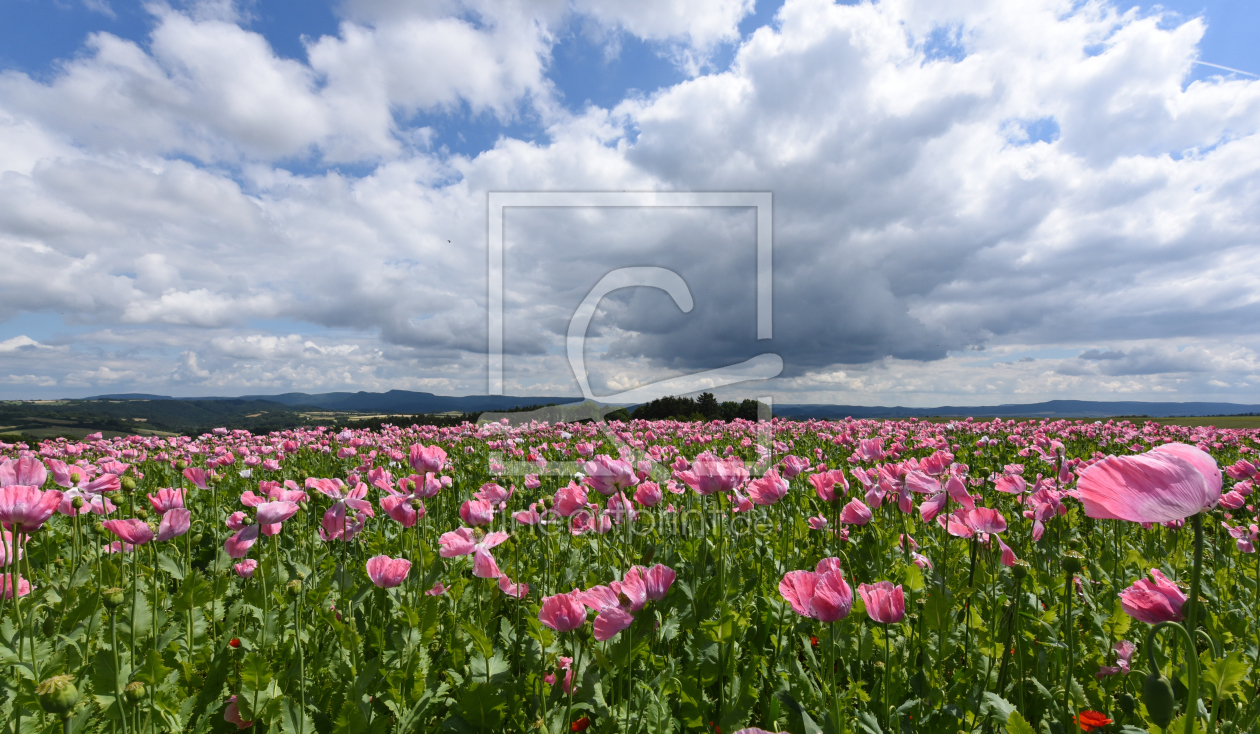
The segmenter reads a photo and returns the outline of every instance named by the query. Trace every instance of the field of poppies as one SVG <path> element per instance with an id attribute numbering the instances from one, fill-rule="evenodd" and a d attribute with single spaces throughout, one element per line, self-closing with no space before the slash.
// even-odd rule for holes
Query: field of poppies
<path id="1" fill-rule="evenodd" d="M 1113 422 L 737 421 L 385 427 L 381 432 L 302 430 L 263 435 L 220 429 L 197 438 L 137 437 L 0 445 L 0 678 L 5 732 L 362 732 L 708 732 L 881 733 L 1255 732 L 1260 725 L 1260 560 L 1252 482 L 1260 466 L 1260 432 Z"/>

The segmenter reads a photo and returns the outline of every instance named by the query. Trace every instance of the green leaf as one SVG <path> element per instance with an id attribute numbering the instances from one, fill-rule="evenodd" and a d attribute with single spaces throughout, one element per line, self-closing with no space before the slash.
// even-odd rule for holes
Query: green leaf
<path id="1" fill-rule="evenodd" d="M 1203 652 L 1201 675 L 1203 682 L 1207 684 L 1215 694 L 1212 698 L 1224 698 L 1232 694 L 1237 687 L 1246 677 L 1248 668 L 1242 653 L 1237 651 L 1229 653 L 1226 657 L 1212 661 L 1208 652 Z"/>
<path id="2" fill-rule="evenodd" d="M 856 714 L 856 718 L 859 729 L 867 734 L 883 734 L 883 733 L 877 718 L 874 714 L 868 711 L 861 711 Z"/>
<path id="3" fill-rule="evenodd" d="M 982 716 L 993 716 L 999 723 L 1007 723 L 1011 714 L 1015 711 L 1015 706 L 997 694 L 992 692 L 985 692 L 983 701 L 981 705 L 980 712 Z"/>
<path id="4" fill-rule="evenodd" d="M 952 622 L 950 613 L 951 603 L 948 597 L 944 595 L 938 590 L 934 590 L 928 597 L 924 607 L 924 613 L 926 621 L 931 628 L 938 631 L 946 629 Z"/>
<path id="5" fill-rule="evenodd" d="M 1031 726 L 1018 711 L 1012 711 L 1006 721 L 1006 730 L 1007 734 L 1035 734 L 1035 730 Z"/>
<path id="6" fill-rule="evenodd" d="M 234 654 L 229 647 L 224 646 L 213 657 L 206 673 L 205 680 L 201 686 L 189 717 L 188 730 L 194 730 L 198 718 L 203 715 L 208 706 L 221 698 L 223 686 L 229 670 L 231 659 Z"/>
<path id="7" fill-rule="evenodd" d="M 158 553 L 158 566 L 164 571 L 174 578 L 180 580 L 185 579 L 184 571 L 181 565 L 165 554 Z"/>
<path id="8" fill-rule="evenodd" d="M 461 694 L 456 712 L 468 723 L 484 730 L 497 731 L 501 728 L 506 716 L 507 700 L 501 688 L 494 684 L 470 683 Z"/>
<path id="9" fill-rule="evenodd" d="M 136 670 L 132 677 L 154 687 L 159 685 L 172 670 L 163 664 L 161 655 L 156 649 L 149 649 L 143 664 Z"/>
<path id="10" fill-rule="evenodd" d="M 315 734 L 315 723 L 303 708 L 298 700 L 290 697 L 285 697 L 281 706 L 281 729 L 284 734 Z"/>

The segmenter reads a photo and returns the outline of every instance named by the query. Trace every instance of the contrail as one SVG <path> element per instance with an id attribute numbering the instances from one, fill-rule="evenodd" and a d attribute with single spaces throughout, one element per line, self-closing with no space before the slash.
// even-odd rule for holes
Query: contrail
<path id="1" fill-rule="evenodd" d="M 1220 65 L 1207 62 L 1197 61 L 1196 59 L 1193 63 L 1212 67 L 1237 73 L 1243 74 L 1248 76 L 1260 78 L 1260 75 L 1225 66 Z"/>

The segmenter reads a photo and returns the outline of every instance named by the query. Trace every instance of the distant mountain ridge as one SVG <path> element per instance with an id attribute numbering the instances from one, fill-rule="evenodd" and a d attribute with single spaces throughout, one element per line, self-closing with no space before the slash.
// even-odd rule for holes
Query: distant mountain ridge
<path id="1" fill-rule="evenodd" d="M 361 392 L 338 392 L 315 394 L 295 392 L 276 395 L 248 395 L 237 398 L 221 397 L 194 397 L 184 398 L 136 393 L 100 395 L 87 399 L 98 400 L 183 400 L 187 401 L 226 400 L 257 400 L 283 404 L 292 407 L 309 407 L 337 411 L 408 414 L 432 414 L 456 411 L 466 413 L 508 410 L 524 406 L 581 402 L 582 398 L 499 396 L 482 395 L 466 396 L 441 396 L 430 393 L 399 390 L 391 390 L 383 393 Z"/>
<path id="2" fill-rule="evenodd" d="M 985 416 L 1041 418 L 1102 418 L 1121 416 L 1179 417 L 1260 413 L 1260 405 L 1219 402 L 1165 402 L 1055 400 L 1030 404 L 1005 404 L 989 406 L 946 406 L 927 408 L 809 404 L 775 404 L 774 415 L 790 418 L 899 418 L 941 416 Z M 578 403 L 582 398 L 566 397 L 492 396 L 488 395 L 448 396 L 402 390 L 391 390 L 383 393 L 361 392 L 338 392 L 315 394 L 295 392 L 276 395 L 248 395 L 237 398 L 223 397 L 178 398 L 140 393 L 101 395 L 88 399 L 105 400 L 252 400 L 267 401 L 293 407 L 310 407 L 338 411 L 408 414 L 458 412 L 470 413 L 508 410 L 533 405 Z"/>
<path id="3" fill-rule="evenodd" d="M 1106 418 L 1118 416 L 1148 416 L 1154 418 L 1190 416 L 1233 415 L 1248 413 L 1260 413 L 1260 405 L 1207 402 L 1163 402 L 1056 400 L 1030 404 L 1005 404 L 993 406 L 946 406 L 927 408 L 801 404 L 776 404 L 773 409 L 776 416 L 795 418 L 841 419 L 846 417 L 861 418 L 900 418 L 937 416 L 978 417 L 1071 418 Z"/>

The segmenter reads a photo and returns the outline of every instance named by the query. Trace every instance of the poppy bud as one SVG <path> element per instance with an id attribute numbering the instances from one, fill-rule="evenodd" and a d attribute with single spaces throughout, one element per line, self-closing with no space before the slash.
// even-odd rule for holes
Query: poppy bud
<path id="1" fill-rule="evenodd" d="M 126 492 L 131 492 L 135 491 L 137 485 L 134 479 L 130 477 L 123 477 L 120 482 L 121 489 Z"/>
<path id="2" fill-rule="evenodd" d="M 648 567 L 652 562 L 655 556 L 656 548 L 654 544 L 649 544 L 643 551 L 641 564 Z"/>
<path id="3" fill-rule="evenodd" d="M 84 505 L 84 501 L 82 497 L 77 496 L 72 499 L 71 504 L 74 509 L 77 510 L 81 509 Z"/>
<path id="4" fill-rule="evenodd" d="M 1124 691 L 1118 698 L 1119 708 L 1128 716 L 1133 716 L 1136 709 L 1136 699 L 1129 693 Z"/>
<path id="5" fill-rule="evenodd" d="M 57 675 L 44 680 L 35 690 L 41 707 L 45 712 L 67 718 L 79 700 L 80 695 L 74 683 L 74 678 L 69 675 Z"/>
<path id="6" fill-rule="evenodd" d="M 1143 688 L 1143 696 L 1151 721 L 1161 728 L 1167 728 L 1173 718 L 1175 700 L 1171 684 L 1168 679 L 1156 672 L 1152 672 L 1146 677 Z"/>
<path id="7" fill-rule="evenodd" d="M 124 591 L 122 588 L 112 587 L 101 591 L 102 601 L 105 607 L 112 612 L 115 609 L 123 604 L 125 600 Z"/>
<path id="8" fill-rule="evenodd" d="M 138 703 L 145 697 L 146 691 L 144 683 L 140 681 L 132 681 L 123 689 L 124 696 L 130 703 Z"/>
<path id="9" fill-rule="evenodd" d="M 176 470 L 182 472 L 189 467 L 188 466 L 187 462 L 181 459 L 176 462 L 175 466 Z"/>
<path id="10" fill-rule="evenodd" d="M 193 545 L 200 545 L 204 539 L 204 533 L 197 533 L 193 535 L 191 540 Z"/>

